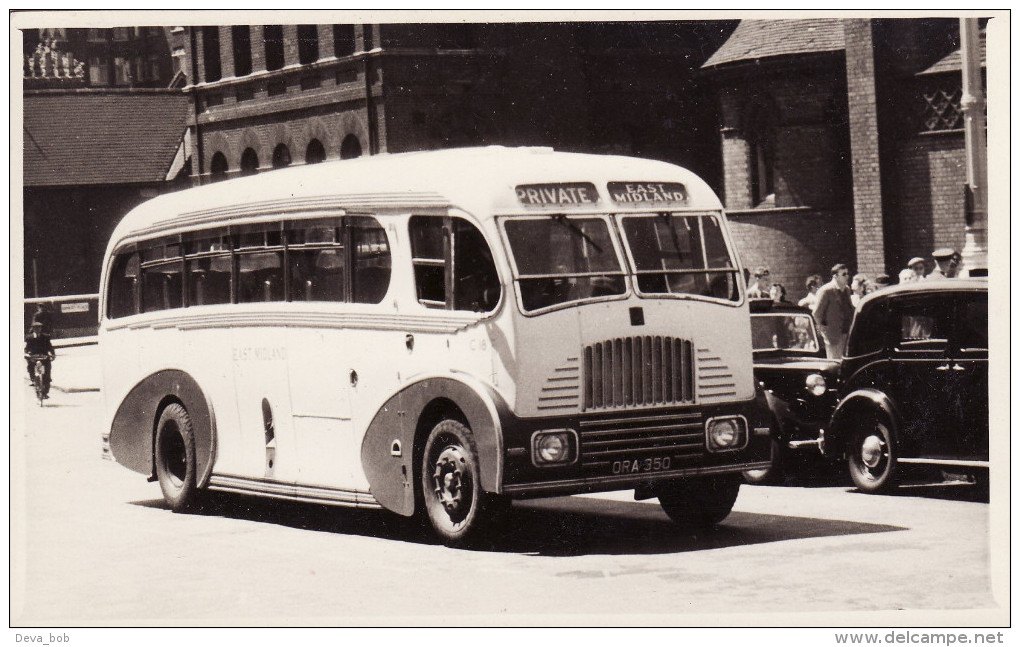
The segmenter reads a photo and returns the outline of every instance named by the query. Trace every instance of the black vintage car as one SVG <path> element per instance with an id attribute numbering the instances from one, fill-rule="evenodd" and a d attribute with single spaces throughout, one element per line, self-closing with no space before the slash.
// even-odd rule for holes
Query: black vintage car
<path id="1" fill-rule="evenodd" d="M 752 345 L 755 377 L 765 392 L 773 417 L 772 468 L 746 471 L 743 476 L 747 482 L 757 484 L 777 482 L 792 469 L 798 458 L 819 457 L 824 432 L 836 403 L 836 384 L 839 362 L 826 359 L 824 347 L 810 310 L 792 305 L 780 305 L 767 300 L 751 302 Z"/>
<path id="2" fill-rule="evenodd" d="M 955 473 L 972 472 L 980 479 L 987 478 L 989 456 L 987 279 L 944 279 L 892 287 L 865 297 L 857 307 L 840 370 L 839 402 L 824 438 L 824 453 L 834 458 L 845 457 L 854 483 L 864 492 L 879 492 L 895 485 L 900 464 L 931 464 Z"/>

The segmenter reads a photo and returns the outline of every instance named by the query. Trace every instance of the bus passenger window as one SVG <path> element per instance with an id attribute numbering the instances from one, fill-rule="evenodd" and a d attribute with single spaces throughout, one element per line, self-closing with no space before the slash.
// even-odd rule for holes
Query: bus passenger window
<path id="1" fill-rule="evenodd" d="M 141 260 L 141 312 L 150 312 L 183 307 L 183 265 L 181 244 L 177 238 L 151 240 L 140 252 Z"/>
<path id="2" fill-rule="evenodd" d="M 287 239 L 290 282 L 289 300 L 294 301 L 322 301 L 341 302 L 345 300 L 345 256 L 340 229 L 336 220 L 326 223 L 297 223 L 295 229 L 289 230 Z"/>
<path id="3" fill-rule="evenodd" d="M 242 228 L 237 233 L 234 239 L 237 256 L 237 302 L 242 303 L 271 302 L 284 300 L 282 232 L 279 222 L 259 226 Z"/>
<path id="4" fill-rule="evenodd" d="M 230 303 L 230 292 L 231 260 L 229 254 L 187 259 L 188 273 L 188 306 L 195 306 Z"/>
<path id="5" fill-rule="evenodd" d="M 391 256 L 385 231 L 374 218 L 362 216 L 349 217 L 348 223 L 353 254 L 352 277 L 353 303 L 380 303 L 388 291 L 391 273 Z"/>
<path id="6" fill-rule="evenodd" d="M 282 301 L 284 297 L 282 264 L 281 260 L 282 252 L 272 251 L 265 252 L 238 254 L 238 302 L 244 303 Z"/>
<path id="7" fill-rule="evenodd" d="M 132 315 L 136 313 L 135 291 L 139 276 L 139 259 L 137 253 L 120 253 L 115 258 L 110 272 L 107 296 L 107 316 L 112 319 Z"/>
<path id="8" fill-rule="evenodd" d="M 183 293 L 182 276 L 183 264 L 179 262 L 142 266 L 142 312 L 151 312 L 182 307 L 182 297 Z"/>

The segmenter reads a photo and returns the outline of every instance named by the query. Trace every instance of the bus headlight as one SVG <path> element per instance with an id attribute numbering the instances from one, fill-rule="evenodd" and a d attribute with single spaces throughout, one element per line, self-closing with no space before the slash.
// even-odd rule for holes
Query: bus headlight
<path id="1" fill-rule="evenodd" d="M 577 448 L 576 432 L 568 429 L 560 430 L 539 431 L 532 435 L 532 461 L 537 466 L 560 465 L 572 463 L 576 460 Z"/>
<path id="2" fill-rule="evenodd" d="M 722 451 L 743 448 L 748 442 L 747 424 L 743 417 L 734 416 L 709 419 L 706 424 L 707 445 L 710 451 Z"/>
<path id="3" fill-rule="evenodd" d="M 805 387 L 811 395 L 820 396 L 827 392 L 827 386 L 825 378 L 821 374 L 813 373 L 806 377 L 805 382 Z"/>

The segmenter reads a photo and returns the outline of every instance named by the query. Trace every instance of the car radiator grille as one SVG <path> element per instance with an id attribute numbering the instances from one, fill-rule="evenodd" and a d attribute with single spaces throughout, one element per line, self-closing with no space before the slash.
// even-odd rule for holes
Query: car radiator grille
<path id="1" fill-rule="evenodd" d="M 593 410 L 655 405 L 690 404 L 694 402 L 694 364 L 692 342 L 683 339 L 658 336 L 637 336 L 607 340 L 585 346 L 583 358 L 584 393 L 584 410 Z"/>
<path id="2" fill-rule="evenodd" d="M 705 439 L 702 415 L 697 412 L 684 413 L 670 413 L 627 418 L 621 417 L 580 420 L 580 462 L 584 469 L 599 469 L 611 466 L 613 462 L 623 459 L 633 460 L 648 457 L 670 457 L 673 461 L 672 468 L 680 467 L 679 460 L 686 456 L 702 454 L 705 450 Z"/>

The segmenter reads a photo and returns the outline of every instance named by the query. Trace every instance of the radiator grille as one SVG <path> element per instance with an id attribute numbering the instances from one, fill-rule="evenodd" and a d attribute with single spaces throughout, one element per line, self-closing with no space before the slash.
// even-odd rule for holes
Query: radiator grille
<path id="1" fill-rule="evenodd" d="M 584 390 L 584 406 L 586 410 L 619 408 L 665 404 L 694 403 L 694 367 L 692 343 L 684 339 L 656 336 L 637 336 L 603 341 L 585 346 L 583 360 Z"/>
<path id="2" fill-rule="evenodd" d="M 584 468 L 601 470 L 622 459 L 634 460 L 649 457 L 670 457 L 672 468 L 681 467 L 684 456 L 699 455 L 705 453 L 705 440 L 702 415 L 697 412 L 652 415 L 626 418 L 603 418 L 595 420 L 581 420 L 580 425 L 580 454 L 581 464 Z"/>

